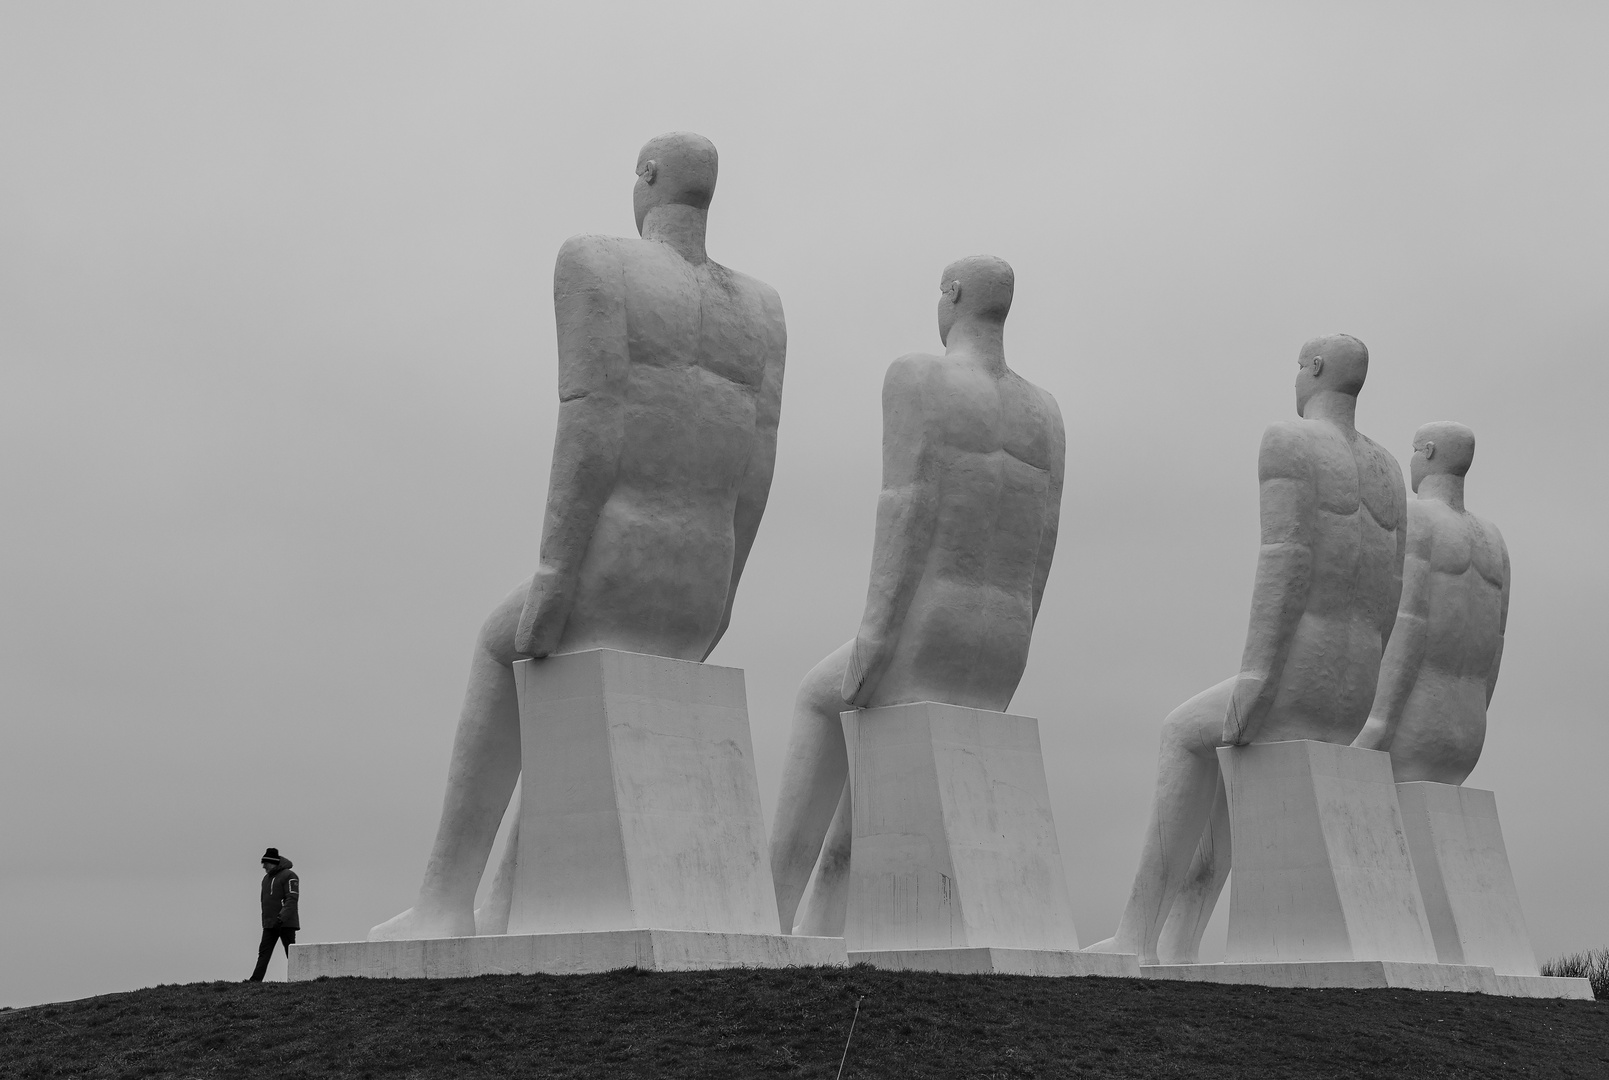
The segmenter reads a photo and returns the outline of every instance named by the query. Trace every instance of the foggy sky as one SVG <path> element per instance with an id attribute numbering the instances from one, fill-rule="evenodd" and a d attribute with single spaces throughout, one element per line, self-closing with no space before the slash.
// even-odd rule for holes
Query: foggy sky
<path id="1" fill-rule="evenodd" d="M 1609 265 L 1607 11 L 1601 5 L 980 5 L 6 4 L 0 29 L 0 1006 L 249 973 L 257 937 L 258 856 L 275 844 L 302 873 L 302 941 L 349 940 L 411 904 L 433 834 L 472 641 L 487 611 L 534 567 L 556 410 L 551 261 L 570 234 L 632 234 L 633 165 L 641 143 L 667 129 L 704 133 L 722 154 L 708 243 L 712 257 L 779 289 L 790 337 L 776 478 L 718 663 L 745 668 L 761 792 L 771 820 L 794 688 L 806 670 L 855 631 L 865 594 L 878 476 L 881 375 L 898 354 L 939 348 L 933 315 L 940 269 L 964 254 L 995 253 L 1017 271 L 1007 360 L 1061 402 L 1069 456 L 1060 544 L 1015 712 L 1037 716 L 1081 941 L 1111 934 L 1137 862 L 1163 715 L 1238 668 L 1257 546 L 1256 447 L 1266 424 L 1292 415 L 1296 352 L 1310 336 L 1348 331 L 1372 351 L 1358 426 L 1406 462 L 1419 424 L 1454 418 L 1477 432 L 1467 504 L 1504 531 L 1515 577 L 1504 665 L 1474 786 L 1493 789 L 1538 954 L 1609 944 L 1606 910 L 1603 487 Z"/>

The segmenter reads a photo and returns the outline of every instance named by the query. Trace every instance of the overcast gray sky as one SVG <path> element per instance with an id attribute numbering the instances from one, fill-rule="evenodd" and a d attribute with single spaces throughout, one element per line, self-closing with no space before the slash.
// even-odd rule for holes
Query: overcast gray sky
<path id="1" fill-rule="evenodd" d="M 1493 789 L 1539 953 L 1606 945 L 1604 617 L 1609 591 L 1603 541 L 1609 273 L 1608 8 L 1595 4 L 920 4 L 5 4 L 0 23 L 0 1005 L 248 973 L 256 945 L 258 855 L 276 844 L 302 871 L 304 940 L 350 940 L 411 903 L 433 833 L 472 639 L 488 608 L 533 568 L 556 409 L 551 266 L 562 239 L 582 231 L 630 235 L 634 155 L 649 136 L 684 128 L 712 137 L 723 160 L 708 242 L 712 256 L 779 289 L 791 332 L 777 477 L 728 635 L 711 660 L 746 669 L 760 786 L 771 815 L 794 688 L 805 671 L 854 631 L 864 596 L 878 478 L 880 378 L 895 355 L 938 347 L 933 313 L 939 270 L 967 253 L 1002 255 L 1018 273 L 1007 358 L 1059 399 L 1069 431 L 1062 539 L 1015 712 L 1037 715 L 1081 940 L 1110 935 L 1135 868 L 1162 716 L 1238 666 L 1257 544 L 1255 450 L 1265 424 L 1291 415 L 1295 353 L 1307 337 L 1346 330 L 1369 344 L 1373 362 L 1358 424 L 1405 461 L 1419 423 L 1456 418 L 1478 433 L 1468 504 L 1506 533 L 1515 573 L 1507 652 L 1475 785 Z"/>

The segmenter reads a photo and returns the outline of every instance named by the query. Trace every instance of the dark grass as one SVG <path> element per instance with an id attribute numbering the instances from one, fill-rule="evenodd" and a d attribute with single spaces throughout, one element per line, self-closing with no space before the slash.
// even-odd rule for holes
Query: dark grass
<path id="1" fill-rule="evenodd" d="M 648 1077 L 661 1078 L 834 1077 L 857 998 L 864 998 L 845 1078 L 1193 1077 L 1200 1078 L 1514 1077 L 1609 1077 L 1609 1004 L 1592 1001 L 1546 1001 L 1391 990 L 1298 990 L 1096 978 L 1058 979 L 885 972 L 863 968 L 493 977 L 456 980 L 327 980 L 294 984 L 199 984 L 172 986 L 0 1013 L 0 1076 L 22 1080 L 47 1077 L 304 1078 Z"/>
<path id="2" fill-rule="evenodd" d="M 1595 998 L 1599 1000 L 1609 999 L 1609 946 L 1570 954 L 1545 962 L 1541 967 L 1541 974 L 1551 976 L 1587 978 L 1591 984 Z"/>

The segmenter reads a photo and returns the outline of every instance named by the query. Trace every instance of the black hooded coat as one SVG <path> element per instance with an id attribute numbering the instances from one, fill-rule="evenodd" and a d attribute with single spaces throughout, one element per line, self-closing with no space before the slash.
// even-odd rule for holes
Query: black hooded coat
<path id="1" fill-rule="evenodd" d="M 264 875 L 261 887 L 262 926 L 266 929 L 275 928 L 299 929 L 298 903 L 299 899 L 299 879 L 292 869 L 291 859 L 280 857 L 277 869 Z"/>

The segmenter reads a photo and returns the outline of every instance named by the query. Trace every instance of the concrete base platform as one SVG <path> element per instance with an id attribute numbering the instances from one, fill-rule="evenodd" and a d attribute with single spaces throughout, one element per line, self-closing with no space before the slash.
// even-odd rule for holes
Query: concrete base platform
<path id="1" fill-rule="evenodd" d="M 1481 993 L 1500 996 L 1577 998 L 1591 998 L 1590 984 L 1584 979 L 1572 979 L 1498 975 L 1488 966 L 1380 961 L 1316 961 L 1312 962 L 1145 965 L 1140 968 L 1142 978 L 1286 987 L 1371 989 L 1396 988 L 1430 991 Z"/>
<path id="2" fill-rule="evenodd" d="M 326 977 L 415 978 L 456 978 L 492 974 L 587 974 L 626 968 L 666 971 L 704 970 L 747 967 L 844 966 L 847 961 L 843 938 L 635 929 L 631 930 L 292 945 L 289 958 L 289 981 L 303 981 Z"/>
<path id="3" fill-rule="evenodd" d="M 1499 973 L 1495 975 L 1498 986 L 1497 993 L 1501 996 L 1540 998 L 1563 998 L 1585 1000 L 1594 1000 L 1591 982 L 1584 978 L 1574 978 L 1516 975 Z"/>
<path id="4" fill-rule="evenodd" d="M 848 954 L 850 964 L 866 963 L 885 970 L 930 971 L 963 974 L 1013 974 L 1058 977 L 1098 976 L 1111 977 L 1140 977 L 1141 971 L 1136 954 L 1103 953 L 982 947 L 855 951 Z"/>

